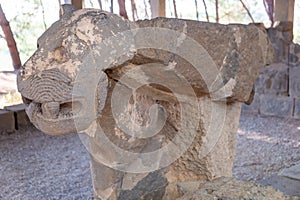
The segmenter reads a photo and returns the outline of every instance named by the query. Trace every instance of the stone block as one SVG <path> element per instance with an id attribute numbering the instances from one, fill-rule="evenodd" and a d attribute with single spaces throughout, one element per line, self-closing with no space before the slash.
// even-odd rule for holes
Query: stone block
<path id="1" fill-rule="evenodd" d="M 14 112 L 16 112 L 20 111 L 25 110 L 25 105 L 23 104 L 18 104 L 16 105 L 6 106 L 4 109 Z"/>
<path id="2" fill-rule="evenodd" d="M 300 97 L 300 67 L 294 67 L 290 68 L 290 96 L 293 97 Z"/>
<path id="3" fill-rule="evenodd" d="M 285 95 L 289 94 L 288 93 L 288 68 L 289 68 L 286 64 L 282 63 L 275 63 L 265 67 L 260 72 L 260 74 L 256 82 L 255 89 L 256 87 L 256 93 L 263 94 Z"/>
<path id="4" fill-rule="evenodd" d="M 15 113 L 16 127 L 14 128 L 18 128 L 20 126 L 25 126 L 31 124 L 29 119 L 25 111 L 25 105 L 23 104 L 16 104 L 18 105 L 6 106 L 5 109 L 13 113 Z"/>
<path id="5" fill-rule="evenodd" d="M 294 106 L 294 112 L 293 117 L 299 119 L 300 119 L 300 99 L 295 99 Z"/>
<path id="6" fill-rule="evenodd" d="M 15 129 L 15 122 L 14 113 L 10 111 L 4 110 L 0 110 L 0 129 L 9 130 L 10 130 L 10 131 Z"/>
<path id="7" fill-rule="evenodd" d="M 292 58 L 292 60 L 290 60 L 290 63 L 294 65 L 300 64 L 299 59 L 300 61 L 300 45 L 298 44 L 291 44 L 290 47 L 290 54 L 293 55 Z"/>
<path id="8" fill-rule="evenodd" d="M 283 96 L 267 95 L 261 95 L 260 98 L 260 113 L 263 115 L 271 116 L 286 117 L 290 117 L 292 116 L 293 106 L 293 98 L 291 98 L 287 96 Z"/>

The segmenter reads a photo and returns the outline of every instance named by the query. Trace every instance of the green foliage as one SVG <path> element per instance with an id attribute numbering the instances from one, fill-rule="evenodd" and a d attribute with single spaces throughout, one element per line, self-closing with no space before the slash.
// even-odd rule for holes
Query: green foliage
<path id="1" fill-rule="evenodd" d="M 39 0 L 15 0 L 15 9 L 11 9 L 11 5 L 7 1 L 1 2 L 2 6 L 8 21 L 9 21 L 11 29 L 14 35 L 15 41 L 16 41 L 22 63 L 27 60 L 30 55 L 32 55 L 36 48 L 36 43 L 37 39 L 45 30 L 43 26 L 41 15 L 41 8 Z M 0 47 L 0 51 L 4 52 L 8 52 L 8 49 L 5 41 L 4 43 L 4 38 L 0 38 L 1 42 Z M 0 34 L 2 35 L 2 31 Z M 6 58 L 3 59 L 7 60 Z"/>
<path id="2" fill-rule="evenodd" d="M 24 5 L 24 7 L 25 8 L 20 11 L 20 13 L 16 13 L 15 17 L 13 17 L 10 21 L 15 38 L 16 41 L 18 45 L 19 51 L 22 57 L 27 57 L 31 55 L 34 51 L 36 48 L 36 42 L 37 38 L 41 35 L 44 30 L 43 26 L 39 19 L 40 5 L 38 0 L 30 1 L 26 0 L 28 1 L 25 1 L 27 5 Z M 27 9 L 25 9 L 26 6 Z"/>

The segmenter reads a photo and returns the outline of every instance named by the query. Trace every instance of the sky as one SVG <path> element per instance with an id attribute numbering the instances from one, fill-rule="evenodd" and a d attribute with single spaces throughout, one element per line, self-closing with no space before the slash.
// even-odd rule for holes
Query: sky
<path id="1" fill-rule="evenodd" d="M 59 5 L 58 0 L 0 0 L 1 5 L 10 24 L 12 29 L 13 29 L 18 25 L 14 23 L 14 19 L 18 18 L 22 18 L 22 14 L 27 12 L 29 13 L 35 10 L 35 16 L 29 24 L 41 27 L 36 29 L 32 35 L 28 31 L 28 38 L 26 42 L 28 45 L 32 45 L 32 49 L 35 48 L 38 35 L 41 35 L 45 30 L 43 20 L 44 19 L 47 28 L 58 19 Z M 220 9 L 229 10 L 233 11 L 234 16 L 236 14 L 235 21 L 229 21 L 226 16 L 222 16 L 220 22 L 225 24 L 230 23 L 249 23 L 250 19 L 246 14 L 239 0 L 224 0 L 224 2 L 230 2 L 231 7 L 229 7 L 225 4 Z M 257 22 L 263 22 L 267 28 L 270 25 L 268 17 L 265 11 L 262 0 L 244 0 L 246 3 L 256 23 Z M 176 0 L 178 14 L 179 18 L 192 19 L 196 20 L 196 15 L 195 0 Z M 7 70 L 13 70 L 9 53 L 6 42 L 3 38 L 0 38 L 0 71 Z M 149 0 L 135 0 L 140 20 L 148 17 L 144 14 L 146 9 L 148 15 L 151 15 L 150 9 Z M 296 3 L 295 10 L 294 32 L 298 32 L 300 38 L 300 0 L 295 0 Z M 173 4 L 172 5 L 173 0 L 166 0 L 166 17 L 174 17 Z M 199 21 L 206 21 L 206 17 L 204 7 L 202 1 L 198 0 Z M 214 1 L 206 0 L 211 22 L 214 22 L 215 8 L 213 4 Z M 98 0 L 85 0 L 85 7 L 92 7 L 99 8 Z M 22 52 L 19 53 L 23 64 L 28 59 L 30 54 L 32 54 L 34 50 L 26 55 Z M 103 5 L 103 9 L 109 11 L 110 9 L 110 0 L 102 0 Z M 131 18 L 131 9 L 130 0 L 126 0 L 126 5 L 129 17 Z M 42 4 L 44 8 L 44 13 L 41 8 L 35 9 L 34 1 Z M 119 13 L 117 0 L 114 0 L 114 13 Z M 66 1 L 67 3 L 71 0 L 61 0 L 62 4 Z M 239 17 L 240 13 L 244 13 L 243 17 Z M 3 35 L 2 31 L 0 29 L 0 35 Z M 145 1 L 147 8 L 145 9 Z M 296 42 L 300 42 L 300 39 Z"/>

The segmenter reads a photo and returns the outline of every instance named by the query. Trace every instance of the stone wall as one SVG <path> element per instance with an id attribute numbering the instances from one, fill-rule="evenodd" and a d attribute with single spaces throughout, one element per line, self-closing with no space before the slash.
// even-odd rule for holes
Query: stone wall
<path id="1" fill-rule="evenodd" d="M 277 27 L 268 29 L 267 31 L 274 48 L 275 57 L 273 64 L 264 67 L 260 70 L 260 74 L 256 81 L 255 88 L 255 96 L 251 106 L 243 105 L 243 111 L 252 112 L 267 116 L 273 116 L 297 118 L 300 119 L 300 45 L 292 43 L 293 36 L 292 31 L 292 22 L 281 22 Z"/>

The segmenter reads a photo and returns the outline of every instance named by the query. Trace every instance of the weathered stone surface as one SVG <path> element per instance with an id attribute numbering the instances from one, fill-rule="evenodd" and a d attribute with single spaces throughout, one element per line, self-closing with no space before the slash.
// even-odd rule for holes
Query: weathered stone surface
<path id="1" fill-rule="evenodd" d="M 295 105 L 294 108 L 294 113 L 293 114 L 294 118 L 300 119 L 300 99 L 298 98 L 296 98 L 294 104 Z"/>
<path id="2" fill-rule="evenodd" d="M 272 95 L 274 99 L 278 98 L 282 100 L 282 96 L 285 96 L 288 100 L 287 104 L 289 104 L 291 99 L 288 99 L 288 97 L 293 98 L 299 98 L 300 91 L 299 87 L 299 80 L 300 72 L 299 74 L 300 64 L 300 45 L 292 43 L 293 34 L 292 29 L 292 22 L 281 22 L 273 28 L 268 29 L 267 31 L 275 52 L 274 61 L 270 66 L 266 66 L 261 69 L 260 74 L 255 84 L 255 90 L 256 94 L 254 100 L 254 104 L 250 106 L 243 106 L 243 110 L 247 112 L 257 113 L 257 107 L 256 103 L 259 103 L 258 107 L 264 107 L 260 105 L 260 101 L 261 95 Z M 293 105 L 295 108 L 293 115 L 287 112 L 288 115 L 284 116 L 282 114 L 279 116 L 286 117 L 291 117 L 298 118 L 297 109 L 297 101 L 295 101 Z M 272 116 L 276 115 L 274 111 L 270 112 Z M 268 112 L 263 114 L 268 116 Z M 265 110 L 263 108 L 263 113 Z"/>
<path id="3" fill-rule="evenodd" d="M 300 45 L 298 44 L 291 44 L 290 47 L 290 53 L 292 56 L 292 58 L 290 58 L 290 63 L 293 65 L 299 65 L 300 63 Z"/>
<path id="4" fill-rule="evenodd" d="M 284 95 L 288 95 L 288 90 L 289 78 L 288 80 L 289 75 L 288 68 L 289 68 L 287 64 L 281 63 L 275 63 L 270 65 L 263 68 L 262 69 L 259 76 L 257 80 L 255 90 L 256 88 L 256 93 L 261 94 Z"/>
<path id="5" fill-rule="evenodd" d="M 49 134 L 56 135 L 81 131 L 87 131 L 87 146 L 92 156 L 92 173 L 95 197 L 109 199 L 175 199 L 180 196 L 176 183 L 180 181 L 189 181 L 210 180 L 223 176 L 230 176 L 235 152 L 236 136 L 242 102 L 249 101 L 258 69 L 272 60 L 272 48 L 264 30 L 254 25 L 224 25 L 185 20 L 161 18 L 134 23 L 123 19 L 113 14 L 93 9 L 84 9 L 75 12 L 55 23 L 39 38 L 37 51 L 24 65 L 18 76 L 18 87 L 23 96 L 29 118 L 36 127 Z M 148 133 L 146 127 L 161 127 L 157 132 L 153 131 L 146 137 L 140 137 Z M 154 37 L 158 30 L 164 30 L 164 38 Z M 191 38 L 193 43 L 189 46 L 186 39 Z M 192 44 L 200 46 L 200 53 Z M 199 69 L 205 69 L 205 73 L 200 74 Z M 95 73 L 90 71 L 93 67 L 97 69 Z M 133 91 L 138 83 L 143 84 Z M 132 153 L 131 157 L 127 156 L 128 151 Z M 152 157 L 143 157 L 154 153 Z M 101 125 L 102 132 L 96 125 Z M 130 98 L 127 103 L 127 93 Z M 186 149 L 181 147 L 188 144 Z M 160 149 L 166 150 L 161 154 Z"/>
<path id="6" fill-rule="evenodd" d="M 290 68 L 290 96 L 293 97 L 300 97 L 300 67 L 294 67 Z"/>
<path id="7" fill-rule="evenodd" d="M 270 28 L 267 30 L 270 39 L 274 48 L 275 52 L 274 62 L 281 62 L 288 63 L 289 61 L 289 45 L 292 44 L 293 36 L 293 23 L 291 22 L 281 22 L 275 27 Z"/>
<path id="8" fill-rule="evenodd" d="M 260 98 L 260 112 L 262 115 L 273 116 L 278 116 L 283 117 L 292 116 L 293 108 L 293 99 L 287 96 L 276 96 L 276 98 L 275 99 L 273 95 L 261 95 Z"/>
<path id="9" fill-rule="evenodd" d="M 262 199 L 267 200 L 272 200 L 276 199 L 285 200 L 296 200 L 300 198 L 294 197 L 289 197 L 271 187 L 263 186 L 250 182 L 245 182 L 236 180 L 232 178 L 227 178 L 223 177 L 217 179 L 210 182 L 203 183 L 194 183 L 195 189 L 193 192 L 188 189 L 182 188 L 181 189 L 184 193 L 184 195 L 176 200 L 191 200 L 189 199 L 198 200 L 203 200 L 226 199 L 231 200 L 244 199 L 253 199 L 258 200 Z"/>
<path id="10" fill-rule="evenodd" d="M 224 83 L 228 82 L 232 77 L 236 82 L 233 89 L 233 94 L 228 98 L 230 99 L 243 102 L 248 100 L 252 89 L 252 85 L 258 75 L 258 71 L 262 63 L 268 64 L 273 61 L 273 48 L 271 47 L 268 39 L 262 37 L 263 30 L 254 25 L 247 26 L 235 25 L 230 25 L 226 26 L 219 24 L 213 24 L 202 22 L 197 22 L 190 20 L 179 20 L 160 18 L 150 20 L 138 21 L 139 27 L 158 27 L 171 29 L 182 32 L 196 41 L 206 50 L 216 64 L 221 73 Z M 177 64 L 174 70 L 187 75 L 187 79 L 200 90 L 206 89 L 211 85 L 200 85 L 204 84 L 196 70 L 191 70 L 190 64 L 182 59 L 175 57 L 174 59 Z M 142 51 L 139 53 L 147 58 L 153 58 L 161 60 L 165 63 L 169 63 L 175 55 L 155 49 L 150 50 Z M 259 58 L 250 61 L 249 58 L 255 58 L 253 57 Z M 257 41 L 257 44 L 253 44 L 253 41 Z M 254 52 L 253 49 L 259 50 Z M 265 44 L 265 48 L 261 46 Z M 250 49 L 249 45 L 253 46 Z M 209 74 L 213 77 L 215 75 Z"/>
<path id="11" fill-rule="evenodd" d="M 68 103 L 72 96 L 72 86 L 77 73 L 84 64 L 82 62 L 87 55 L 92 52 L 83 50 L 93 48 L 101 43 L 101 41 L 123 31 L 127 31 L 138 27 L 154 27 L 167 28 L 181 32 L 192 38 L 202 46 L 207 52 L 220 71 L 223 78 L 223 84 L 229 83 L 229 80 L 233 79 L 230 83 L 231 94 L 227 94 L 227 99 L 243 102 L 248 100 L 253 87 L 253 83 L 260 67 L 272 60 L 272 49 L 264 31 L 254 25 L 245 26 L 245 25 L 226 25 L 204 23 L 187 20 L 167 19 L 157 18 L 159 19 L 141 21 L 136 24 L 130 22 L 122 19 L 114 15 L 96 10 L 88 9 L 75 12 L 70 18 L 60 20 L 52 25 L 40 38 L 38 42 L 39 48 L 31 58 L 24 66 L 18 79 L 20 91 L 30 104 L 28 111 L 29 117 L 34 124 L 44 131 L 55 134 L 68 133 L 69 131 L 56 120 L 50 120 L 45 117 L 40 118 L 35 117 L 36 113 L 45 102 L 54 102 Z M 116 75 L 122 73 L 126 68 L 121 68 L 121 72 L 118 72 L 123 63 L 131 61 L 133 65 L 128 65 L 128 68 L 136 67 L 135 63 L 142 64 L 149 61 L 156 62 L 162 62 L 166 64 L 176 62 L 174 72 L 182 74 L 188 81 L 193 88 L 197 91 L 197 95 L 202 95 L 209 92 L 216 92 L 222 85 L 216 81 L 218 74 L 214 71 L 201 78 L 201 75 L 191 66 L 185 61 L 181 59 L 175 54 L 164 53 L 159 51 L 145 49 L 147 50 L 138 50 L 135 56 L 131 53 L 126 57 L 121 59 L 114 63 L 115 70 L 106 70 L 107 76 L 119 79 Z M 69 128 L 74 127 L 72 120 L 64 119 L 62 124 L 68 124 Z M 71 113 L 58 113 L 60 119 Z M 50 94 L 45 88 L 54 87 Z M 181 92 L 184 93 L 187 89 L 181 86 Z M 54 86 L 57 82 L 61 82 L 59 88 Z M 49 130 L 48 121 L 54 125 Z M 97 54 L 98 49 L 94 49 L 93 56 Z M 35 63 L 44 63 L 37 67 Z M 32 87 L 32 85 L 40 85 L 37 87 Z M 99 18 L 98 22 L 94 16 Z M 71 132 L 77 131 L 73 128 Z M 164 69 L 168 73 L 168 68 Z M 39 74 L 39 76 L 34 76 L 34 74 Z M 78 34 L 70 34 L 70 32 Z"/>

